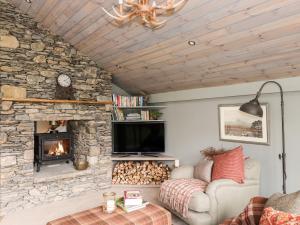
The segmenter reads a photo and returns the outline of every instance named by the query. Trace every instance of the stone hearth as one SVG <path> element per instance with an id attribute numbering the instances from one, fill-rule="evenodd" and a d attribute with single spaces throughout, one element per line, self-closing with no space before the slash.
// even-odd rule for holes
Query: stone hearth
<path id="1" fill-rule="evenodd" d="M 0 135 L 1 185 L 0 193 L 1 197 L 1 207 L 0 214 L 3 215 L 9 212 L 75 196 L 91 190 L 98 190 L 110 186 L 111 182 L 111 114 L 104 105 L 57 104 L 51 103 L 27 103 L 3 101 L 1 105 Z M 58 37 L 43 29 L 27 15 L 22 14 L 10 4 L 0 1 L 0 76 L 2 92 L 14 89 L 14 93 L 21 97 L 55 99 L 56 79 L 59 74 L 67 74 L 71 76 L 73 84 L 75 99 L 80 100 L 111 100 L 111 74 L 103 70 L 94 62 L 79 52 L 75 48 Z M 34 138 L 34 121 L 51 121 L 54 120 L 71 120 L 75 121 L 76 138 L 75 147 L 87 156 L 90 166 L 86 171 L 76 171 L 69 165 L 59 165 L 60 167 L 46 167 L 44 173 L 38 174 L 33 169 Z M 55 171 L 63 171 L 58 176 Z"/>

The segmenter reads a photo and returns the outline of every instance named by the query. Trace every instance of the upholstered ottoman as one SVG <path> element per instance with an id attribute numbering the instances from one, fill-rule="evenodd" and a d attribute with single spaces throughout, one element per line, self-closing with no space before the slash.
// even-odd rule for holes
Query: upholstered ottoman
<path id="1" fill-rule="evenodd" d="M 127 224 L 134 225 L 172 225 L 171 217 L 171 213 L 165 209 L 157 205 L 149 204 L 145 208 L 128 213 L 124 212 L 123 210 L 118 208 L 114 213 L 108 214 L 104 212 L 101 206 L 74 214 L 58 219 L 52 221 L 47 223 L 47 225 L 129 225 Z"/>

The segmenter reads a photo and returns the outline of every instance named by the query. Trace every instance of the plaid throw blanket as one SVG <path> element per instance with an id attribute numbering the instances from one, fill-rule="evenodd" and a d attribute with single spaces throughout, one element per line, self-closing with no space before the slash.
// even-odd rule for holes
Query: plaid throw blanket
<path id="1" fill-rule="evenodd" d="M 221 225 L 258 225 L 264 209 L 264 206 L 267 200 L 267 198 L 261 197 L 255 197 L 250 200 L 250 203 L 249 203 L 241 214 L 235 218 L 225 220 Z"/>
<path id="2" fill-rule="evenodd" d="M 172 180 L 168 180 L 163 183 L 160 188 L 160 201 L 168 206 L 172 209 L 179 213 L 182 217 L 187 217 L 188 211 L 188 205 L 191 197 L 193 193 L 198 191 L 203 192 L 205 191 L 207 184 L 208 183 L 198 179 L 176 179 Z"/>
<path id="3" fill-rule="evenodd" d="M 52 221 L 47 223 L 47 225 L 170 225 L 172 224 L 170 212 L 159 206 L 153 204 L 149 204 L 145 208 L 128 213 L 124 212 L 122 209 L 118 208 L 115 212 L 110 214 L 103 212 L 102 206 L 77 213 L 58 219 Z"/>

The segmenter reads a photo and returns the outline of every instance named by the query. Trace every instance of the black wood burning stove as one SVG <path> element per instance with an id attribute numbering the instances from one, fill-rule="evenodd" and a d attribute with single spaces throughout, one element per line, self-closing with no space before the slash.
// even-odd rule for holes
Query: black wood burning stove
<path id="1" fill-rule="evenodd" d="M 34 163 L 36 166 L 36 171 L 39 172 L 41 164 L 50 164 L 55 163 L 60 161 L 64 161 L 69 162 L 69 160 L 74 161 L 73 147 L 72 134 L 68 133 L 45 133 L 41 134 L 35 134 L 34 141 L 35 145 L 34 152 Z"/>

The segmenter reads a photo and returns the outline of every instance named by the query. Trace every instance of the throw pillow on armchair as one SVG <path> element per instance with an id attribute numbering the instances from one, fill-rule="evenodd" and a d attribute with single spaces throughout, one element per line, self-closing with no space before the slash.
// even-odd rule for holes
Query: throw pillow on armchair
<path id="1" fill-rule="evenodd" d="M 238 183 L 243 183 L 244 179 L 245 179 L 244 172 L 244 157 L 242 145 L 231 150 L 227 151 L 222 154 L 217 155 L 213 157 L 214 165 L 213 164 L 212 180 L 223 179 L 231 179 L 237 182 Z"/>
<path id="2" fill-rule="evenodd" d="M 198 162 L 198 164 L 194 167 L 194 171 L 193 175 L 195 179 L 199 179 L 204 181 L 208 183 L 211 182 L 211 176 L 213 164 L 213 161 L 209 160 L 202 160 Z"/>

